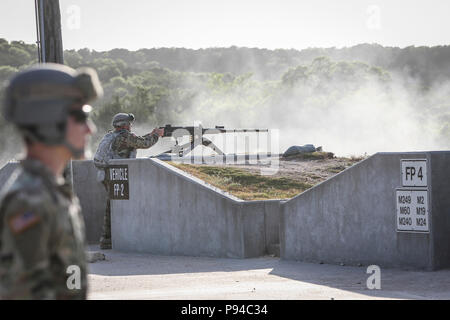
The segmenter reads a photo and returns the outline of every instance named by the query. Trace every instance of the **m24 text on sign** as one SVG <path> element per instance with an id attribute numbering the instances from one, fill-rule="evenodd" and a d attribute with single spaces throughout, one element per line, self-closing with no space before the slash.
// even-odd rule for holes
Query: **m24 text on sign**
<path id="1" fill-rule="evenodd" d="M 411 190 L 397 189 L 396 192 L 397 214 L 397 231 L 422 232 L 429 232 L 428 203 L 428 195 L 427 190 Z"/>

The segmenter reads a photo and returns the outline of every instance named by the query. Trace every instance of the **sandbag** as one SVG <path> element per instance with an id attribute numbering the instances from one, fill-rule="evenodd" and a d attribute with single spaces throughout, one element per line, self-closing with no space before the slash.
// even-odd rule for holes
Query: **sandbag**
<path id="1" fill-rule="evenodd" d="M 290 156 L 302 153 L 306 153 L 315 152 L 316 150 L 316 148 L 311 144 L 305 144 L 307 145 L 299 146 L 292 146 L 287 149 L 283 154 L 283 158 L 284 157 Z"/>

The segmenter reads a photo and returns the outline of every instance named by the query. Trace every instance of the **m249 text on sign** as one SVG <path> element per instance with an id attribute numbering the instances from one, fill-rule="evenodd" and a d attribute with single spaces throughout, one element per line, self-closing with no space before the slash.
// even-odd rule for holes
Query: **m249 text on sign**
<path id="1" fill-rule="evenodd" d="M 397 189 L 396 192 L 397 214 L 397 231 L 422 232 L 429 232 L 428 203 L 428 194 L 427 190 L 415 190 Z"/>

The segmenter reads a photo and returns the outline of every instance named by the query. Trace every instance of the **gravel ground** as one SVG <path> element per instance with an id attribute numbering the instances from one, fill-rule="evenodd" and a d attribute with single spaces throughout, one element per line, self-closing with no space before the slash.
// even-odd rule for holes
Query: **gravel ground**
<path id="1" fill-rule="evenodd" d="M 95 300 L 116 300 L 154 299 L 175 300 L 208 300 L 212 299 L 229 300 L 241 299 L 246 300 L 266 299 L 270 300 L 349 299 L 450 299 L 450 269 L 431 272 L 423 271 L 410 271 L 395 269 L 381 269 L 381 290 L 369 290 L 365 284 L 369 276 L 366 272 L 367 266 L 358 267 L 308 263 L 281 260 L 275 257 L 268 256 L 250 259 L 233 259 L 202 257 L 166 256 L 132 253 L 123 253 L 112 250 L 99 250 L 97 246 L 91 246 L 90 250 L 105 253 L 106 260 L 90 263 L 89 286 L 88 298 Z"/>

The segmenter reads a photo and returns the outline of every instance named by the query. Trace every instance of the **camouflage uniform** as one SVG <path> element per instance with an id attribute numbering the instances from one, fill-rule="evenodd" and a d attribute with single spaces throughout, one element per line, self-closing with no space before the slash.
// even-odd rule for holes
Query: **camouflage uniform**
<path id="1" fill-rule="evenodd" d="M 57 179 L 39 160 L 22 160 L 20 168 L 15 171 L 2 191 L 2 204 L 0 211 L 0 297 L 4 299 L 85 299 L 87 290 L 87 268 L 85 258 L 84 222 L 80 214 L 80 207 L 77 197 L 73 195 L 71 189 L 64 187 L 64 179 Z M 80 269 L 81 289 L 69 289 L 66 283 L 70 275 L 66 269 L 71 265 L 77 265 Z"/>
<path id="2" fill-rule="evenodd" d="M 150 135 L 146 135 L 142 137 L 136 135 L 127 130 L 123 129 L 119 131 L 119 134 L 114 141 L 112 145 L 112 149 L 115 155 L 117 155 L 116 159 L 136 158 L 136 149 L 144 149 L 149 148 L 155 144 L 156 144 L 159 138 L 157 134 Z"/>
<path id="3" fill-rule="evenodd" d="M 141 137 L 136 135 L 128 130 L 124 129 L 120 129 L 114 132 L 118 134 L 117 135 L 112 142 L 111 147 L 112 150 L 111 159 L 123 159 L 136 158 L 137 149 L 146 149 L 156 144 L 159 138 L 158 134 L 148 134 Z M 100 248 L 105 249 L 111 249 L 111 219 L 108 176 L 106 171 L 102 183 L 106 190 L 108 197 L 104 217 L 102 233 L 100 240 Z M 101 170 L 105 170 L 105 168 L 98 167 Z M 107 168 L 107 165 L 103 166 Z"/>
<path id="4" fill-rule="evenodd" d="M 35 148 L 35 154 L 22 161 L 0 192 L 0 299 L 85 299 L 87 291 L 87 269 L 85 251 L 85 234 L 84 223 L 80 213 L 79 201 L 63 178 L 50 170 L 50 166 L 43 164 L 40 154 Z M 82 124 L 92 132 L 87 115 L 91 107 L 85 104 L 102 95 L 102 89 L 96 73 L 93 69 L 83 69 L 75 70 L 66 66 L 49 63 L 39 65 L 23 71 L 13 77 L 7 87 L 3 113 L 6 120 L 14 124 L 27 143 L 27 150 L 37 143 L 47 146 L 64 146 L 74 159 L 84 156 L 84 148 L 72 144 L 66 131 L 69 117 L 78 123 Z M 66 160 L 67 156 L 55 160 L 57 164 L 63 164 Z"/>

